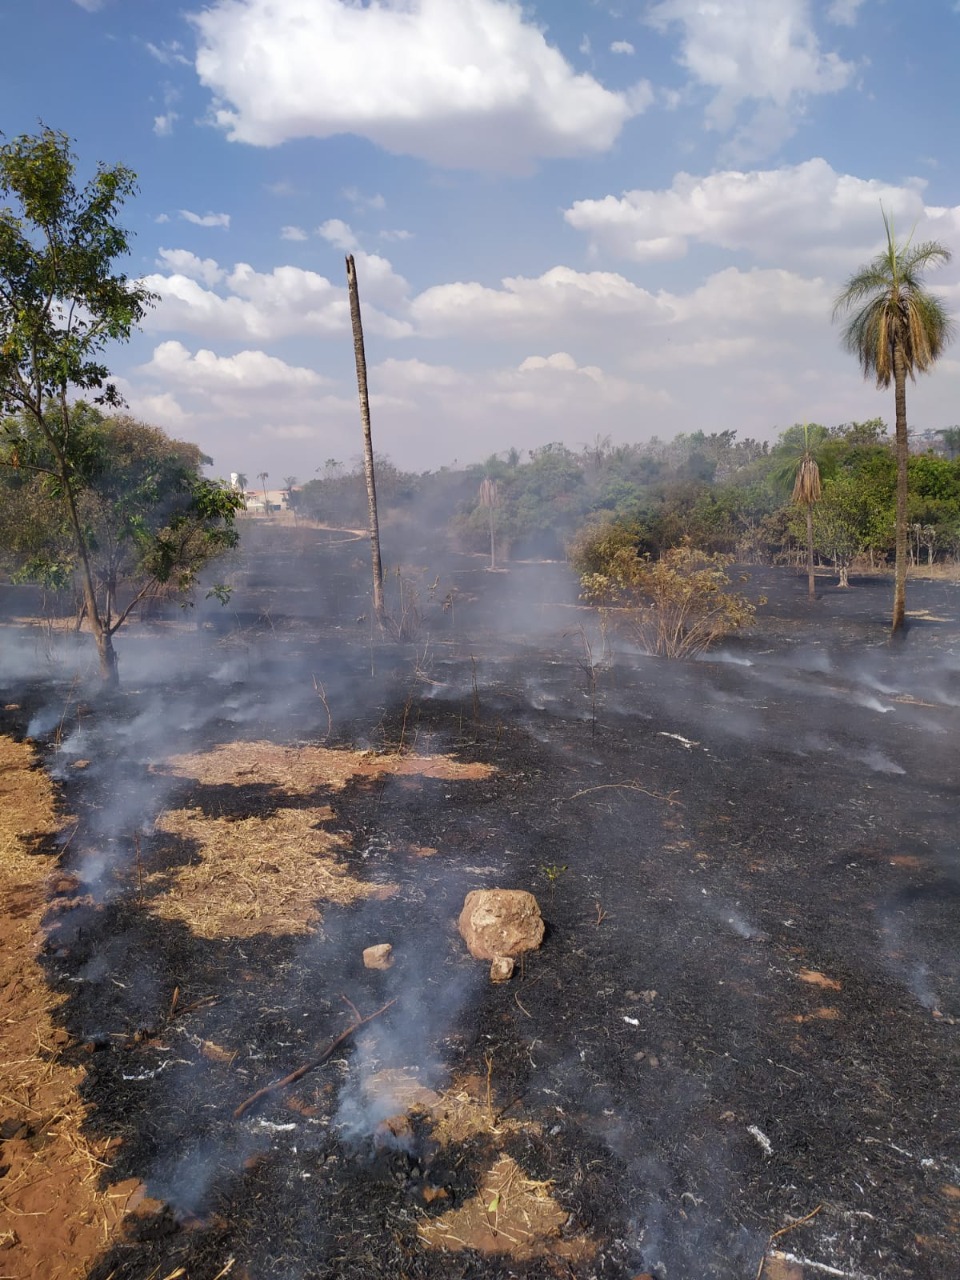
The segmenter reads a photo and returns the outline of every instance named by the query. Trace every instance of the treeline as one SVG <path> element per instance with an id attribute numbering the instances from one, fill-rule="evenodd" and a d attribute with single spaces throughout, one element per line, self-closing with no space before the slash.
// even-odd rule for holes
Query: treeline
<path id="1" fill-rule="evenodd" d="M 388 462 L 378 462 L 378 496 L 385 532 L 444 528 L 456 548 L 489 552 L 492 520 L 498 558 L 563 557 L 572 544 L 607 526 L 626 530 L 638 551 L 655 556 L 685 543 L 747 563 L 798 563 L 806 553 L 806 513 L 790 500 L 798 463 L 806 448 L 813 450 L 821 476 L 821 496 L 813 506 L 814 545 L 819 563 L 833 565 L 841 575 L 856 562 L 879 568 L 894 556 L 896 463 L 892 440 L 880 419 L 829 428 L 815 424 L 788 428 L 773 445 L 751 439 L 737 440 L 735 431 L 685 434 L 670 441 L 616 446 L 603 436 L 577 451 L 553 442 L 522 456 L 516 449 L 460 471 L 404 473 Z M 941 433 L 943 451 L 915 453 L 909 459 L 909 523 L 911 559 L 926 564 L 960 557 L 960 460 L 956 456 L 960 433 L 954 427 Z M 296 492 L 297 510 L 325 523 L 364 527 L 366 500 L 361 468 L 350 471 L 331 459 L 320 477 Z M 493 509 L 479 498 L 483 481 L 494 481 Z"/>

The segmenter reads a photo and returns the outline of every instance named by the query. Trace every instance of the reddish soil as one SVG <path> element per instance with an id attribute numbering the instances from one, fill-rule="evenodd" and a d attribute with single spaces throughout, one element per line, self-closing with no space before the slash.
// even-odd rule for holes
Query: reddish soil
<path id="1" fill-rule="evenodd" d="M 503 575 L 420 551 L 390 607 L 404 623 L 402 644 L 371 636 L 361 560 L 305 530 L 294 548 L 250 539 L 231 611 L 203 616 L 196 632 L 161 621 L 121 638 L 123 693 L 107 701 L 75 674 L 68 635 L 40 655 L 25 628 L 5 627 L 0 687 L 5 732 L 35 738 L 75 835 L 61 848 L 52 815 L 18 817 L 13 833 L 38 832 L 37 852 L 4 853 L 8 965 L 20 966 L 4 1007 L 24 1045 L 0 1053 L 8 1072 L 22 1053 L 57 1075 L 60 1102 L 0 1089 L 45 1117 L 69 1105 L 96 1161 L 95 1194 L 143 1185 L 154 1201 L 119 1233 L 70 1243 L 73 1271 L 60 1269 L 65 1243 L 52 1233 L 43 1263 L 18 1240 L 0 1251 L 0 1275 L 271 1280 L 536 1277 L 815 1280 L 826 1274 L 881 1280 L 960 1274 L 960 1054 L 960 884 L 955 839 L 960 651 L 957 585 L 911 582 L 912 627 L 902 647 L 886 645 L 887 582 L 866 579 L 807 604 L 804 579 L 756 570 L 750 588 L 769 597 L 751 632 L 700 663 L 668 664 L 621 652 L 604 661 L 564 566 L 515 565 Z M 455 922 L 468 889 L 497 886 L 533 890 L 549 926 L 544 943 L 502 987 L 462 948 Z M 16 1186 L 23 1133 L 0 1146 L 0 1205 Z M 235 1108 L 262 1087 L 315 1060 L 319 1065 L 235 1119 Z M 393 968 L 364 970 L 362 948 L 392 942 Z M 63 1176 L 49 1141 L 32 1150 L 36 1174 Z M 395 996 L 396 1003 L 324 1057 L 325 1046 Z"/>

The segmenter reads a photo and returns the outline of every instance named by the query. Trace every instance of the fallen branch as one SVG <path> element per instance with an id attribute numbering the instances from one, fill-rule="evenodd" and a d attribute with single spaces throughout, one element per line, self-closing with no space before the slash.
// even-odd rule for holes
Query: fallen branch
<path id="1" fill-rule="evenodd" d="M 606 789 L 617 789 L 634 791 L 665 802 L 671 805 L 675 805 L 681 802 L 676 798 L 678 794 L 678 788 L 666 794 L 656 792 L 645 788 L 636 783 L 606 783 L 579 790 L 565 799 L 572 800 Z"/>
<path id="2" fill-rule="evenodd" d="M 395 997 L 373 1013 L 363 1018 L 358 1018 L 344 1031 L 331 1042 L 319 1056 L 282 1078 L 263 1087 L 242 1102 L 233 1112 L 233 1119 L 239 1119 L 263 1098 L 297 1081 L 323 1063 L 336 1049 L 353 1035 L 360 1028 L 381 1015 L 397 1001 Z"/>
<path id="3" fill-rule="evenodd" d="M 804 1216 L 787 1224 L 770 1235 L 763 1252 L 757 1273 L 756 1280 L 762 1280 L 763 1273 L 771 1246 L 776 1240 L 809 1221 L 822 1211 L 823 1205 L 819 1204 L 814 1209 Z M 842 1275 L 840 1271 L 833 1274 Z"/>

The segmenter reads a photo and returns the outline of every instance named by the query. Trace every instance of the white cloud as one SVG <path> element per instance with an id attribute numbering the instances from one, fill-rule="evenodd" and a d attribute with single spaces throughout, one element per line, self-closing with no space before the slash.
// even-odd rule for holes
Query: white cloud
<path id="1" fill-rule="evenodd" d="M 368 209 L 382 212 L 386 207 L 386 201 L 383 195 L 378 193 L 371 196 L 366 196 L 355 187 L 349 187 L 342 190 L 342 195 L 358 210 Z"/>
<path id="2" fill-rule="evenodd" d="M 346 286 L 337 287 L 321 274 L 290 266 L 281 266 L 262 274 L 246 263 L 237 263 L 229 273 L 212 260 L 173 250 L 175 256 L 164 260 L 171 273 L 147 275 L 141 283 L 160 296 L 160 302 L 144 319 L 148 331 L 185 332 L 216 339 L 269 342 L 310 334 L 337 337 L 349 331 L 349 309 Z M 411 332 L 410 324 L 386 314 L 377 304 L 383 300 L 393 302 L 406 292 L 406 283 L 393 273 L 388 261 L 375 255 L 357 255 L 365 328 L 372 334 L 402 338 Z"/>
<path id="3" fill-rule="evenodd" d="M 169 215 L 165 213 L 161 213 L 154 218 L 154 222 L 158 224 L 164 224 L 169 223 L 170 219 Z"/>
<path id="4" fill-rule="evenodd" d="M 153 132 L 159 137 L 165 137 L 172 135 L 174 123 L 179 119 L 179 114 L 173 111 L 168 112 L 154 117 L 153 128 Z"/>
<path id="5" fill-rule="evenodd" d="M 294 225 L 286 225 L 281 228 L 281 238 L 290 241 L 306 241 L 308 238 L 306 231 L 299 227 Z"/>
<path id="6" fill-rule="evenodd" d="M 618 40 L 611 43 L 610 48 L 610 52 L 617 54 L 632 55 L 636 52 L 633 44 L 625 40 Z"/>
<path id="7" fill-rule="evenodd" d="M 218 0 L 192 18 L 200 38 L 196 66 L 201 82 L 215 94 L 214 117 L 232 140 L 270 146 L 291 138 L 355 133 L 392 152 L 451 167 L 524 172 L 539 158 L 603 152 L 612 146 L 625 122 L 649 102 L 649 89 L 633 94 L 609 91 L 590 75 L 577 73 L 512 0 L 385 0 L 375 5 L 316 0 L 307 7 L 299 0 Z"/>
<path id="8" fill-rule="evenodd" d="M 732 144 L 742 160 L 767 154 L 793 133 L 805 96 L 838 92 L 849 84 L 856 68 L 832 52 L 822 52 L 811 17 L 809 0 L 725 0 L 724 4 L 695 0 L 658 0 L 648 12 L 647 19 L 657 30 L 666 31 L 678 23 L 682 29 L 680 61 L 695 82 L 715 91 L 706 111 L 707 127 L 727 132 L 736 126 L 740 109 L 744 103 L 757 104 L 752 117 L 742 124 Z"/>
<path id="9" fill-rule="evenodd" d="M 225 213 L 209 213 L 205 215 L 200 215 L 189 210 L 180 209 L 179 213 L 181 218 L 195 225 L 211 228 L 216 227 L 229 228 L 232 215 Z"/>
<path id="10" fill-rule="evenodd" d="M 348 224 L 339 219 L 329 219 L 317 228 L 317 234 L 329 243 L 347 253 L 355 251 L 359 247 L 359 242 L 355 234 Z"/>
<path id="11" fill-rule="evenodd" d="M 74 3 L 86 11 L 91 13 L 99 11 L 103 6 L 106 0 L 74 0 Z"/>
<path id="12" fill-rule="evenodd" d="M 145 42 L 145 47 L 152 57 L 163 65 L 171 66 L 176 64 L 189 66 L 193 64 L 183 51 L 183 47 L 179 41 L 173 40 L 157 45 L 149 41 Z"/>
<path id="13" fill-rule="evenodd" d="M 258 350 L 245 350 L 230 356 L 219 356 L 204 348 L 193 354 L 178 341 L 166 341 L 157 346 L 149 363 L 138 371 L 151 378 L 170 382 L 181 388 L 213 394 L 240 391 L 247 395 L 259 392 L 274 392 L 278 387 L 286 390 L 319 387 L 327 381 L 314 371 L 303 367 L 291 366 L 282 360 Z"/>
<path id="14" fill-rule="evenodd" d="M 407 241 L 413 238 L 413 233 L 408 230 L 402 229 L 383 229 L 378 234 L 380 239 L 390 242 L 398 242 Z"/>
<path id="15" fill-rule="evenodd" d="M 922 180 L 897 185 L 838 173 L 824 160 L 819 158 L 766 171 L 723 171 L 701 177 L 679 172 L 669 190 L 631 190 L 622 195 L 577 201 L 564 215 L 570 225 L 588 234 L 594 247 L 633 261 L 676 259 L 686 254 L 691 245 L 699 243 L 746 254 L 777 264 L 806 263 L 821 269 L 845 269 L 861 255 L 874 251 L 883 232 L 880 204 L 901 224 L 930 221 L 932 235 L 960 214 L 960 210 L 924 210 Z"/>
<path id="16" fill-rule="evenodd" d="M 411 317 L 425 335 L 465 334 L 498 338 L 511 334 L 530 335 L 593 324 L 598 319 L 629 316 L 649 320 L 658 316 L 659 304 L 655 297 L 620 275 L 606 272 L 583 273 L 558 265 L 537 278 L 506 278 L 498 290 L 475 283 L 459 283 L 435 286 L 418 295 L 411 304 Z"/>
<path id="17" fill-rule="evenodd" d="M 156 265 L 173 273 L 178 273 L 191 279 L 198 280 L 209 286 L 217 284 L 225 277 L 226 273 L 213 258 L 202 259 L 188 250 L 159 248 Z"/>
<path id="18" fill-rule="evenodd" d="M 865 0 L 832 0 L 827 11 L 827 16 L 830 21 L 838 25 L 853 26 L 856 22 L 859 9 Z"/>

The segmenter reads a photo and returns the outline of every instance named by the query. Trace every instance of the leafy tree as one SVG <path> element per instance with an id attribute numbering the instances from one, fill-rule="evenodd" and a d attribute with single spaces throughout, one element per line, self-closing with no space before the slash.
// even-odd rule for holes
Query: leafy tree
<path id="1" fill-rule="evenodd" d="M 100 402 L 115 406 L 121 402 L 101 357 L 108 343 L 127 340 L 155 299 L 140 283 L 130 281 L 117 265 L 128 251 L 128 234 L 116 222 L 121 207 L 136 190 L 134 173 L 124 166 L 100 167 L 84 187 L 76 185 L 75 162 L 67 136 L 44 127 L 37 136 L 23 135 L 0 147 L 0 200 L 5 201 L 0 210 L 0 413 L 19 413 L 28 435 L 44 447 L 48 472 L 56 481 L 73 541 L 88 620 L 97 644 L 102 679 L 114 684 L 118 676 L 111 629 L 100 615 L 86 526 L 79 505 L 86 437 L 78 428 L 70 396 L 75 391 L 96 391 Z"/>
<path id="2" fill-rule="evenodd" d="M 865 550 L 870 538 L 873 509 L 867 492 L 852 474 L 842 472 L 827 480 L 814 510 L 812 519 L 814 540 L 817 549 L 833 562 L 838 574 L 838 586 L 845 589 L 849 586 L 848 574 L 851 564 Z M 807 507 L 808 516 L 811 509 Z"/>
<path id="3" fill-rule="evenodd" d="M 960 426 L 954 426 L 940 430 L 935 433 L 942 437 L 948 458 L 952 461 L 960 456 Z"/>
<path id="4" fill-rule="evenodd" d="M 843 332 L 844 347 L 858 358 L 865 377 L 874 376 L 878 387 L 888 388 L 892 380 L 895 390 L 895 428 L 897 472 L 895 589 L 891 632 L 896 635 L 904 623 L 907 556 L 908 459 L 909 453 L 905 387 L 907 377 L 930 370 L 952 335 L 952 325 L 943 303 L 923 286 L 924 270 L 950 260 L 950 251 L 939 242 L 897 243 L 891 223 L 884 213 L 887 247 L 851 277 L 835 302 L 834 317 L 850 315 Z"/>
<path id="5" fill-rule="evenodd" d="M 202 467 L 209 461 L 195 445 L 169 439 L 163 432 L 126 416 L 107 417 L 82 402 L 71 408 L 74 464 L 72 481 L 97 613 L 105 633 L 111 639 L 136 607 L 155 596 L 186 596 L 193 589 L 204 566 L 237 543 L 233 519 L 243 497 L 229 486 L 202 477 Z M 18 578 L 60 588 L 74 578 L 81 567 L 62 484 L 47 442 L 34 431 L 27 415 L 5 423 L 5 444 L 0 452 L 5 510 L 11 505 L 16 514 L 10 522 L 0 521 L 0 548 L 12 556 Z M 90 613 L 86 593 L 82 591 L 82 613 Z M 211 593 L 223 598 L 224 588 L 214 587 Z M 29 519 L 30 513 L 41 513 L 41 519 Z"/>

